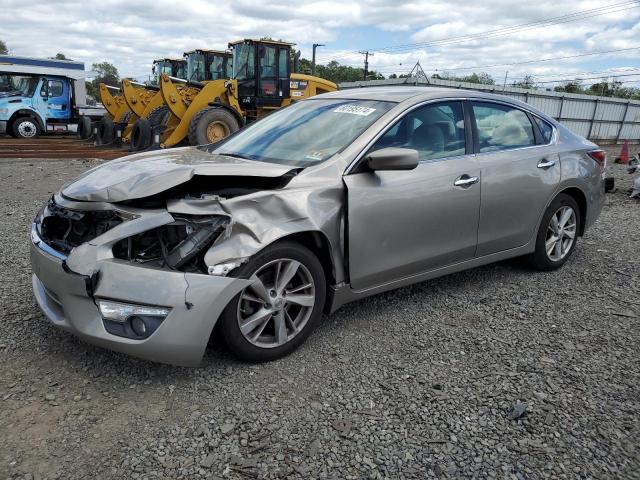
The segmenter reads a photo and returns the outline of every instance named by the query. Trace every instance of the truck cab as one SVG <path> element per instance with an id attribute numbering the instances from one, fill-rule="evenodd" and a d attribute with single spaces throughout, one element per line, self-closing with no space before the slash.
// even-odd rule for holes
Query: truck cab
<path id="1" fill-rule="evenodd" d="M 32 138 L 46 132 L 76 132 L 81 117 L 98 118 L 104 113 L 103 109 L 86 105 L 86 95 L 83 63 L 77 62 L 19 57 L 0 56 L 0 133 L 7 133 L 18 138 Z"/>

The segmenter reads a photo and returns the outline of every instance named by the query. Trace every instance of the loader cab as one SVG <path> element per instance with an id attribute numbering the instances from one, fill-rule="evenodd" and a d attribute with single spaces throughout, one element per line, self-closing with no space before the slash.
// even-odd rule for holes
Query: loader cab
<path id="1" fill-rule="evenodd" d="M 184 56 L 186 60 L 187 70 L 186 80 L 190 81 L 199 82 L 231 78 L 232 68 L 232 60 L 231 53 L 217 50 L 205 50 L 200 49 L 187 52 L 185 52 Z"/>
<path id="2" fill-rule="evenodd" d="M 280 107 L 284 99 L 288 99 L 290 95 L 290 54 L 291 48 L 294 44 L 279 41 L 246 39 L 242 41 L 230 43 L 229 46 L 233 53 L 233 78 L 237 80 L 239 100 L 242 106 L 251 110 L 261 108 Z"/>
<path id="3" fill-rule="evenodd" d="M 182 59 L 167 58 L 153 60 L 153 69 L 154 83 L 159 86 L 160 77 L 163 73 L 169 76 L 179 78 L 186 78 L 186 61 Z"/>

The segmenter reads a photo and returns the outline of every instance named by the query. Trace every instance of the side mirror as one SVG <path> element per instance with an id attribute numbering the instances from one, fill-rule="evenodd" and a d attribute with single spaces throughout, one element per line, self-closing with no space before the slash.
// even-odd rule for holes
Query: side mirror
<path id="1" fill-rule="evenodd" d="M 404 148 L 388 147 L 370 153 L 366 158 L 366 162 L 370 169 L 374 171 L 397 170 L 411 170 L 416 168 L 419 163 L 419 156 L 417 150 Z"/>

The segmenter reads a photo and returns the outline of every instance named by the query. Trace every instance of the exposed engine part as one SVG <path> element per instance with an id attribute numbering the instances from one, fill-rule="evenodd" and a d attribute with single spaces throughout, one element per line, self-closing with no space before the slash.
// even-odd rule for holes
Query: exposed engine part
<path id="1" fill-rule="evenodd" d="M 195 216 L 182 216 L 175 218 L 175 222 L 121 240 L 113 246 L 114 257 L 137 263 L 142 263 L 161 268 L 193 272 L 207 273 L 208 269 L 203 260 L 203 252 L 224 230 L 228 222 L 228 217 L 218 216 L 201 217 Z"/>
<path id="2" fill-rule="evenodd" d="M 124 217 L 116 211 L 81 211 L 68 209 L 57 205 L 52 197 L 36 220 L 41 238 L 50 246 L 56 250 L 68 254 L 75 247 L 93 239 L 122 223 Z"/>
<path id="3" fill-rule="evenodd" d="M 213 265 L 208 267 L 208 274 L 216 276 L 225 276 L 231 271 L 238 267 L 240 263 L 233 262 L 228 263 Z"/>

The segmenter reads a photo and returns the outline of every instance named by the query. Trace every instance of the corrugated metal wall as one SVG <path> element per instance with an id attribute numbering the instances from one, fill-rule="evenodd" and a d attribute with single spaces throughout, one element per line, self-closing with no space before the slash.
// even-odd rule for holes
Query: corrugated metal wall
<path id="1" fill-rule="evenodd" d="M 411 85 L 459 88 L 495 93 L 512 97 L 527 103 L 559 121 L 572 131 L 582 136 L 601 143 L 614 143 L 626 140 L 636 143 L 640 141 L 640 101 L 617 98 L 592 96 L 539 90 L 531 90 L 509 87 L 505 88 L 495 85 L 484 85 L 446 80 L 418 78 L 411 77 L 400 79 L 376 80 L 356 82 L 345 82 L 338 85 L 342 89 L 391 85 Z"/>

